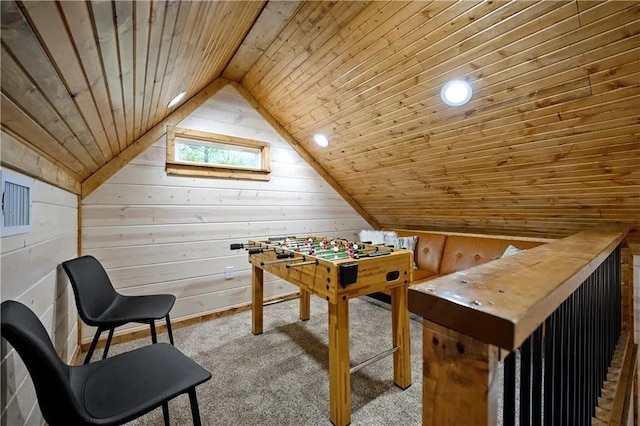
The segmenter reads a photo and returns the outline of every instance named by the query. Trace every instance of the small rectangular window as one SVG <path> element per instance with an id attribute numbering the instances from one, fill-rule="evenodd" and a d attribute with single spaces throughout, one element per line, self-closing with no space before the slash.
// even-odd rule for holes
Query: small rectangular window
<path id="1" fill-rule="evenodd" d="M 268 180 L 270 171 L 269 160 L 269 145 L 263 142 L 229 136 L 184 129 L 169 127 L 167 131 L 167 173 L 171 174 L 197 176 L 244 179 Z"/>
<path id="2" fill-rule="evenodd" d="M 33 180 L 28 177 L 6 169 L 0 170 L 2 186 L 2 237 L 26 233 L 30 232 L 31 228 L 31 203 Z"/>

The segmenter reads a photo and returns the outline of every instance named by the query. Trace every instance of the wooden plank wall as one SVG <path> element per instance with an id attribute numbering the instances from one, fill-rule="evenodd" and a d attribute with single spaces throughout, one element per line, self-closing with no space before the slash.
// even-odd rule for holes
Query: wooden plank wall
<path id="1" fill-rule="evenodd" d="M 1 301 L 12 299 L 20 301 L 30 307 L 39 317 L 52 337 L 56 349 L 64 361 L 70 362 L 77 346 L 77 313 L 72 289 L 65 274 L 59 266 L 61 262 L 77 256 L 77 239 L 78 225 L 77 221 L 78 197 L 74 194 L 34 179 L 32 206 L 33 221 L 31 233 L 5 237 L 1 238 Z M 0 424 L 13 426 L 32 425 L 42 425 L 43 420 L 36 402 L 35 390 L 22 361 L 12 348 L 3 342 L 1 346 L 0 385 L 2 392 Z"/>
<path id="2" fill-rule="evenodd" d="M 368 225 L 273 129 L 244 99 L 232 86 L 228 85 L 177 126 L 180 127 L 260 140 L 271 144 L 271 180 L 266 182 L 167 176 L 165 171 L 166 145 L 164 136 L 82 201 L 82 253 L 95 255 L 105 266 L 116 287 L 125 294 L 174 293 L 178 299 L 172 313 L 173 318 L 185 318 L 227 309 L 250 302 L 251 269 L 244 251 L 234 252 L 229 250 L 229 243 L 245 241 L 249 238 L 312 233 L 316 234 L 341 235 L 351 238 Z M 268 275 L 265 280 L 265 297 L 294 292 L 295 288 Z M 224 279 L 224 266 L 234 266 L 235 277 L 229 281 Z M 94 332 L 83 326 L 82 339 L 88 339 Z"/>

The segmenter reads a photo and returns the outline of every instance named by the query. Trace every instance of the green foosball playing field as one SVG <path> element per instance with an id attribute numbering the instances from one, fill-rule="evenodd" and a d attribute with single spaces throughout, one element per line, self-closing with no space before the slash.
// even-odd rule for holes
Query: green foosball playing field
<path id="1" fill-rule="evenodd" d="M 274 246 L 287 250 L 293 251 L 300 254 L 315 257 L 320 259 L 329 260 L 358 259 L 362 257 L 372 257 L 387 254 L 391 252 L 388 248 L 377 246 L 368 246 L 363 243 L 352 242 L 347 240 L 339 239 L 321 238 L 315 239 L 311 237 L 304 238 L 288 237 L 282 238 L 270 238 L 269 243 Z"/>

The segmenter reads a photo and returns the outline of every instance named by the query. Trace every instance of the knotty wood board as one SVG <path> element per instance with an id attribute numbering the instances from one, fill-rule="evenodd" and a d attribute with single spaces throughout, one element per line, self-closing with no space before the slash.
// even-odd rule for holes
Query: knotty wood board
<path id="1" fill-rule="evenodd" d="M 303 2 L 297 0 L 295 1 L 271 1 L 267 2 L 256 21 L 229 63 L 221 77 L 236 81 L 240 81 L 255 62 L 270 45 L 283 28 L 286 23 L 298 9 Z"/>
<path id="2" fill-rule="evenodd" d="M 15 103 L 40 126 L 51 133 L 53 138 L 45 152 L 53 152 L 58 144 L 81 160 L 83 166 L 77 173 L 87 175 L 94 173 L 168 116 L 174 109 L 167 108 L 168 101 L 181 91 L 187 91 L 186 101 L 219 77 L 262 9 L 265 2 L 142 2 L 120 1 L 87 3 L 81 2 L 20 2 L 8 1 L 2 3 L 3 45 L 3 95 L 11 92 Z M 55 158 L 64 163 L 62 155 Z M 9 67 L 20 71 L 11 73 Z M 9 76 L 14 84 L 5 81 Z M 37 98 L 42 98 L 42 102 L 34 103 Z"/>
<path id="3" fill-rule="evenodd" d="M 315 49 L 303 25 L 316 9 L 305 8 L 283 30 L 284 39 L 275 41 L 242 80 L 243 85 L 381 227 L 407 227 L 564 237 L 591 225 L 616 222 L 638 227 L 638 158 L 638 75 L 634 71 L 640 45 L 637 4 L 627 2 L 599 3 L 584 7 L 575 2 L 531 3 L 434 2 L 406 4 L 372 3 Z M 469 80 L 476 91 L 471 103 L 461 108 L 444 108 L 438 96 L 441 85 L 453 76 Z M 309 46 L 309 57 L 301 63 L 290 62 L 281 50 L 286 44 Z M 325 150 L 315 147 L 310 138 L 317 131 L 329 134 L 332 144 Z M 593 186 L 603 194 L 606 186 L 614 196 L 591 195 Z M 325 27 L 316 31 L 318 38 Z"/>
<path id="4" fill-rule="evenodd" d="M 3 165 L 20 171 L 48 183 L 77 194 L 80 194 L 80 177 L 76 175 L 55 161 L 51 161 L 45 156 L 41 155 L 26 144 L 21 143 L 14 137 L 3 130 L 0 134 L 2 140 L 0 156 Z"/>
<path id="5" fill-rule="evenodd" d="M 475 425 L 492 425 L 497 424 L 499 389 L 498 371 L 499 349 L 426 320 L 423 320 L 423 375 L 422 398 L 423 410 L 422 418 L 423 424 L 438 426 L 463 423 L 472 418 Z"/>
<path id="6" fill-rule="evenodd" d="M 227 70 L 291 144 L 373 227 L 412 227 L 565 237 L 595 223 L 619 223 L 638 228 L 638 151 L 640 8 L 636 2 L 529 2 L 436 1 L 432 2 L 207 2 L 158 3 L 119 1 L 94 3 L 6 2 L 2 2 L 3 44 L 3 124 L 40 155 L 81 178 L 86 195 L 134 157 L 128 147 L 177 109 L 165 106 L 174 95 L 185 89 L 188 100 Z M 445 107 L 438 96 L 441 86 L 452 78 L 468 79 L 475 91 L 470 103 L 461 107 Z M 325 132 L 332 142 L 326 150 L 314 146 L 312 135 Z M 225 115 L 245 120 L 245 110 L 227 103 Z M 592 196 L 590 189 L 607 186 L 615 198 Z M 233 123 L 221 122 L 217 133 L 233 132 Z M 463 212 L 482 207 L 470 216 Z M 564 207 L 576 202 L 575 211 Z"/>

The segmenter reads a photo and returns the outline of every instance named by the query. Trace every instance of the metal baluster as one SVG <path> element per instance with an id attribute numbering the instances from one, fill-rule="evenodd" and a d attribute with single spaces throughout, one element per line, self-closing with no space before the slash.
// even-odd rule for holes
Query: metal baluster
<path id="1" fill-rule="evenodd" d="M 609 268 L 602 268 L 601 274 L 602 274 L 607 287 L 607 291 L 608 303 L 607 303 L 609 315 L 607 316 L 608 320 L 607 337 L 608 346 L 607 344 L 608 351 L 606 355 L 606 365 L 608 369 L 610 359 L 611 359 L 615 349 L 615 337 L 614 333 L 616 320 L 615 297 L 615 287 L 617 286 L 612 285 L 612 278 L 607 273 Z M 606 373 L 605 375 L 605 381 L 606 379 Z"/>
<path id="2" fill-rule="evenodd" d="M 579 344 L 578 348 L 579 360 L 578 386 L 579 396 L 578 419 L 580 425 L 588 425 L 587 418 L 588 413 L 587 396 L 587 373 L 586 369 L 587 361 L 587 350 L 586 343 L 587 339 L 586 334 L 587 333 L 585 312 L 586 310 L 586 289 L 584 282 L 578 290 L 578 318 L 579 333 L 578 338 Z"/>
<path id="3" fill-rule="evenodd" d="M 606 328 L 605 311 L 607 307 L 606 302 L 607 301 L 606 297 L 605 284 L 598 273 L 595 277 L 598 287 L 598 298 L 600 302 L 597 307 L 598 311 L 598 355 L 597 359 L 598 381 L 599 386 L 604 380 L 605 371 L 603 367 L 603 360 L 605 359 L 606 347 L 605 341 L 606 335 Z M 600 389 L 598 389 L 598 396 L 600 396 Z"/>
<path id="4" fill-rule="evenodd" d="M 561 425 L 566 425 L 570 424 L 570 407 L 573 402 L 571 399 L 572 388 L 571 363 L 572 350 L 571 345 L 571 319 L 573 312 L 571 308 L 571 300 L 570 298 L 565 301 L 566 306 L 564 311 L 563 320 L 564 327 L 563 334 L 563 339 L 562 343 L 563 347 L 563 359 L 562 363 L 563 385 L 563 390 L 562 394 L 563 400 Z"/>
<path id="5" fill-rule="evenodd" d="M 532 336 L 531 348 L 532 352 L 532 425 L 542 425 L 542 413 L 543 407 L 542 402 L 543 380 L 543 370 L 542 366 L 543 362 L 542 331 L 542 325 L 535 330 Z"/>
<path id="6" fill-rule="evenodd" d="M 525 340 L 520 349 L 520 407 L 519 411 L 520 417 L 520 426 L 529 425 L 531 424 L 531 385 L 532 363 L 532 338 L 531 336 Z"/>
<path id="7" fill-rule="evenodd" d="M 565 345 L 566 327 L 565 315 L 566 311 L 566 301 L 561 304 L 558 310 L 558 323 L 556 329 L 556 335 L 554 342 L 557 352 L 554 364 L 554 386 L 557 396 L 555 400 L 557 404 L 554 410 L 554 414 L 553 425 L 562 425 L 564 412 L 566 404 L 565 398 L 566 386 L 564 361 L 567 349 Z"/>
<path id="8" fill-rule="evenodd" d="M 600 371 L 599 362 L 602 349 L 602 331 L 601 307 L 602 301 L 601 284 L 595 275 L 593 273 L 589 279 L 591 280 L 592 290 L 591 294 L 592 300 L 593 324 L 593 329 L 592 333 L 593 339 L 592 346 L 592 399 L 591 401 L 594 412 L 600 395 Z"/>
<path id="9" fill-rule="evenodd" d="M 584 372 L 585 384 L 584 400 L 585 408 L 584 415 L 586 424 L 591 424 L 596 402 L 594 400 L 595 379 L 594 364 L 596 324 L 594 306 L 593 301 L 595 300 L 594 293 L 596 288 L 593 275 L 588 277 L 582 285 L 584 289 L 584 307 L 583 305 L 585 328 L 585 340 L 584 344 L 585 358 Z"/>
<path id="10" fill-rule="evenodd" d="M 575 425 L 582 425 L 581 418 L 582 403 L 581 394 L 582 353 L 581 352 L 582 345 L 581 336 L 581 331 L 580 292 L 581 286 L 573 293 L 574 303 L 574 327 L 573 331 L 574 349 L 573 361 L 574 379 L 574 402 L 572 405 L 572 417 Z"/>
<path id="11" fill-rule="evenodd" d="M 621 277 L 621 263 L 620 263 L 622 259 L 620 245 L 616 253 L 617 263 L 613 264 L 615 277 L 614 282 L 614 289 L 616 290 L 615 305 L 617 309 L 615 333 L 615 339 L 614 347 L 616 347 L 619 342 L 619 338 L 622 331 L 623 316 L 622 307 L 622 296 Z"/>
<path id="12" fill-rule="evenodd" d="M 567 367 L 569 372 L 568 385 L 568 396 L 567 425 L 575 423 L 577 419 L 575 414 L 577 395 L 577 365 L 576 361 L 577 355 L 577 324 L 576 317 L 577 313 L 576 304 L 576 295 L 574 292 L 569 299 L 570 312 L 568 320 L 569 333 L 568 348 L 569 354 Z"/>
<path id="13" fill-rule="evenodd" d="M 516 351 L 512 351 L 505 359 L 504 364 L 504 376 L 503 399 L 503 426 L 514 426 L 516 423 L 516 416 L 515 412 L 516 402 Z"/>
<path id="14" fill-rule="evenodd" d="M 556 374 L 556 361 L 558 354 L 555 343 L 558 332 L 558 310 L 555 310 L 545 322 L 544 349 L 544 424 L 549 426 L 554 424 L 555 412 L 557 409 L 557 392 L 555 376 Z"/>

